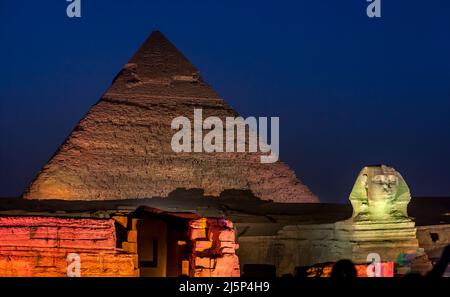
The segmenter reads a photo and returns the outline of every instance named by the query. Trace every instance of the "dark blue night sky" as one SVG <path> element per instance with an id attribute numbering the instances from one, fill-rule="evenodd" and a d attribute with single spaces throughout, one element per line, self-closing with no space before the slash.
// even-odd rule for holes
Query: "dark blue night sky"
<path id="1" fill-rule="evenodd" d="M 67 4 L 65 0 L 12 1 L 2 0 L 0 4 L 0 196 L 18 196 L 81 118 L 108 87 L 116 74 L 153 30 L 160 30 L 199 68 L 203 76 L 233 108 L 244 116 L 279 116 L 281 128 L 281 159 L 294 168 L 298 176 L 325 202 L 346 202 L 358 172 L 366 164 L 390 164 L 400 171 L 410 186 L 413 196 L 450 196 L 450 4 L 449 0 L 403 1 L 382 0 L 382 19 L 369 19 L 365 12 L 367 2 L 363 0 L 267 1 L 118 1 L 81 0 L 82 18 L 69 20 L 65 12 Z"/>

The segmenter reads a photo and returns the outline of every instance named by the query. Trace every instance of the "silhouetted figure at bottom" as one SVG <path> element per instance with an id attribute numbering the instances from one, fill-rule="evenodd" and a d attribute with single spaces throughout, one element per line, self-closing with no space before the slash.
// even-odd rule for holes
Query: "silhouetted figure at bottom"
<path id="1" fill-rule="evenodd" d="M 404 277 L 404 278 L 411 279 L 420 279 L 424 277 L 419 273 L 407 273 Z"/>
<path id="2" fill-rule="evenodd" d="M 444 249 L 442 254 L 438 262 L 434 265 L 432 270 L 425 275 L 428 277 L 442 277 L 444 274 L 450 262 L 450 245 L 447 245 Z"/>
<path id="3" fill-rule="evenodd" d="M 333 278 L 353 278 L 357 277 L 357 272 L 355 266 L 352 261 L 344 259 L 336 262 L 333 267 L 331 273 L 330 277 Z"/>

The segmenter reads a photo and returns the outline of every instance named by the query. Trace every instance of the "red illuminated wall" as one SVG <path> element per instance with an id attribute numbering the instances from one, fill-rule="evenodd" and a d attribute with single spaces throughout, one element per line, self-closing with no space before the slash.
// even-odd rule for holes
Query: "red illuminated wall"
<path id="1" fill-rule="evenodd" d="M 139 276 L 137 248 L 136 219 L 131 219 L 132 224 L 127 224 L 127 217 L 118 217 L 114 219 L 92 219 L 57 217 L 37 217 L 33 216 L 11 217 L 0 217 L 0 276 L 50 276 L 63 277 L 67 276 L 67 254 L 76 252 L 80 258 L 80 276 Z M 238 247 L 232 222 L 227 220 L 214 218 L 201 218 L 189 221 L 189 234 L 191 242 L 190 271 L 190 276 L 240 276 L 238 256 L 234 253 Z M 120 248 L 116 247 L 116 236 L 115 221 L 130 228 L 127 232 L 127 240 L 120 244 Z"/>
<path id="2" fill-rule="evenodd" d="M 114 220 L 110 219 L 90 219 L 46 217 L 0 217 L 0 276 L 67 276 L 67 254 L 72 253 L 78 253 L 80 257 L 81 271 L 81 276 L 138 276 L 138 270 L 135 266 L 137 255 L 116 248 L 116 240 Z"/>

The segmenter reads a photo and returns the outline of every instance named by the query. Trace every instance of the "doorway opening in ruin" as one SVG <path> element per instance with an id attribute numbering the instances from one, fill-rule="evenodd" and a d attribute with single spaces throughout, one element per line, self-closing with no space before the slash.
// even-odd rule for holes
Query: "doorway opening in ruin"
<path id="1" fill-rule="evenodd" d="M 188 224 L 191 219 L 199 217 L 197 215 L 189 213 L 168 213 L 155 208 L 143 207 L 136 212 L 138 220 L 137 225 L 137 247 L 140 276 L 145 277 L 176 277 L 182 275 L 189 275 L 189 259 L 191 248 L 188 238 Z"/>

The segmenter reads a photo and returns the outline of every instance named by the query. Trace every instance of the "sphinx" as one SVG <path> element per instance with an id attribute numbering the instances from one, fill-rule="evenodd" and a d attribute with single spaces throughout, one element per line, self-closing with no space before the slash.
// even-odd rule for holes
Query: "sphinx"
<path id="1" fill-rule="evenodd" d="M 376 255 L 380 261 L 387 262 L 397 261 L 401 256 L 408 255 L 421 265 L 418 269 L 422 272 L 427 271 L 431 265 L 423 249 L 419 247 L 414 220 L 408 216 L 407 209 L 411 196 L 409 188 L 401 174 L 392 167 L 384 165 L 365 166 L 360 172 L 352 189 L 349 199 L 353 208 L 352 218 L 335 223 L 335 235 L 342 247 L 338 258 L 347 258 L 357 263 L 366 263 Z"/>
<path id="2" fill-rule="evenodd" d="M 400 173 L 393 168 L 385 165 L 377 165 L 375 166 L 367 166 L 362 169 L 357 178 L 352 190 L 349 198 L 353 208 L 352 218 L 354 222 L 402 222 L 411 221 L 407 213 L 407 206 L 411 199 L 410 191 L 408 186 Z"/>

